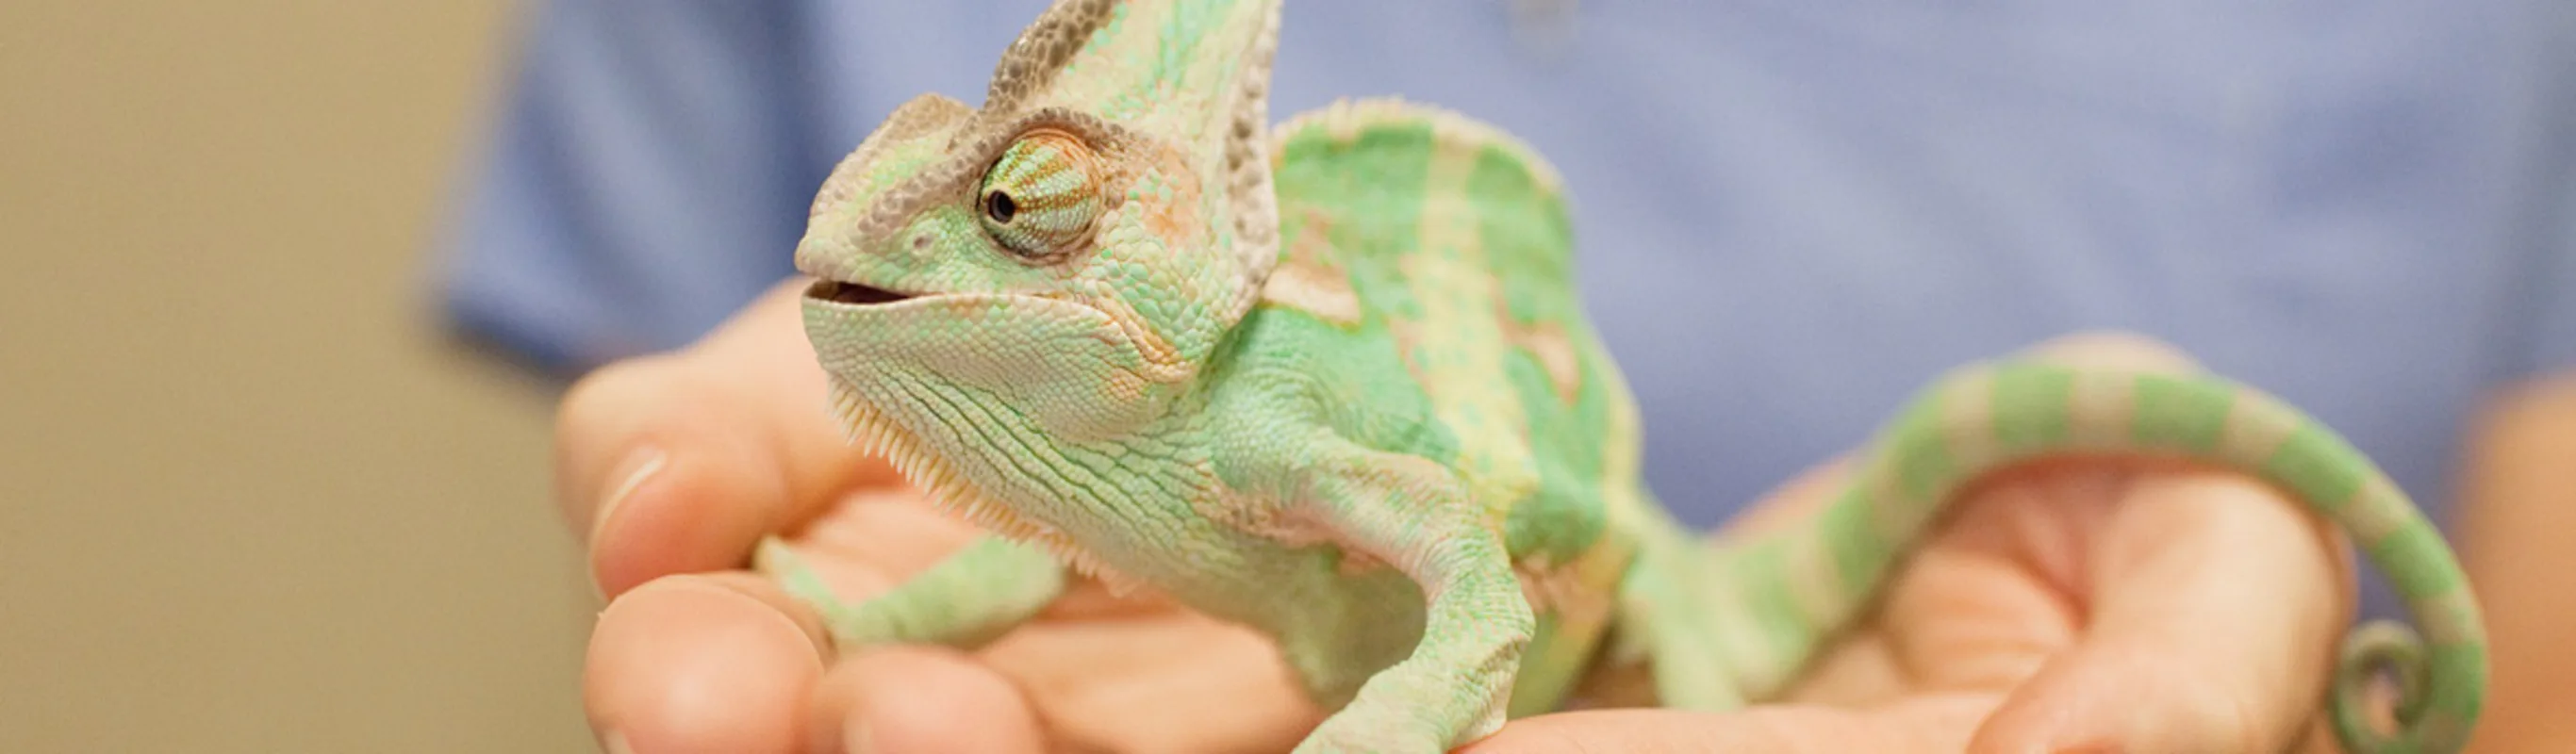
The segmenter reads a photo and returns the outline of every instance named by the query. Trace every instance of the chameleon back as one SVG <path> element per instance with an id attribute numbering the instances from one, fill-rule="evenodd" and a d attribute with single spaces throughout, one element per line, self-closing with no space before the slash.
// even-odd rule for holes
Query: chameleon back
<path id="1" fill-rule="evenodd" d="M 1488 125 L 1436 109 L 1388 100 L 1345 102 L 1289 120 L 1274 132 L 1273 160 L 1282 222 L 1281 257 L 1247 326 L 1266 339 L 1283 330 L 1330 327 L 1298 348 L 1342 353 L 1325 367 L 1353 397 L 1341 430 L 1380 449 L 1430 458 L 1456 470 L 1499 528 L 1541 625 L 1514 693 L 1515 713 L 1551 708 L 1590 657 L 1609 620 L 1613 596 L 1635 548 L 1625 529 L 1658 520 L 1641 479 L 1641 430 L 1632 396 L 1584 315 L 1574 280 L 1570 216 L 1553 170 L 1530 149 Z"/>

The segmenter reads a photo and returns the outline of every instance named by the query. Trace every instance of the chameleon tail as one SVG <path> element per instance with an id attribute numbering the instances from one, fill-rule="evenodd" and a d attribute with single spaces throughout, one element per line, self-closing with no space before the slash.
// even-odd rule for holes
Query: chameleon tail
<path id="1" fill-rule="evenodd" d="M 2364 754 L 2458 750 L 2463 745 L 2473 724 L 2478 694 L 2483 690 L 2474 684 L 2462 695 L 2455 694 L 2450 699 L 2466 699 L 2468 711 L 2442 710 L 2428 718 L 2428 711 L 2440 709 L 2441 690 L 2428 688 L 2427 671 L 2448 659 L 2455 662 L 2465 659 L 2479 663 L 2468 671 L 2436 675 L 2440 678 L 2458 678 L 2465 675 L 2483 676 L 2483 652 L 2472 658 L 2446 658 L 2437 650 L 2428 658 L 2424 640 L 2406 625 L 2388 621 L 2371 621 L 2346 636 L 2333 683 L 2333 697 L 2329 708 L 2336 731 L 2347 751 Z M 2374 674 L 2384 668 L 2395 678 L 2396 704 L 2390 716 L 2402 727 L 2397 737 L 2381 733 L 2371 715 Z"/>
<path id="2" fill-rule="evenodd" d="M 2101 372 L 2029 362 L 1974 365 L 1948 375 L 1919 396 L 1874 442 L 1852 483 L 1807 526 L 1789 533 L 1711 550 L 1724 590 L 1752 616 L 1779 616 L 1760 633 L 1769 661 L 1744 662 L 1739 652 L 1731 668 L 1755 699 L 1773 694 L 1832 632 L 1857 617 L 1893 565 L 1964 485 L 1992 471 L 2045 455 L 2104 455 L 2162 457 L 2211 464 L 2253 475 L 2290 493 L 2345 531 L 2394 585 L 2424 636 L 2396 624 L 2375 623 L 2356 630 L 2345 641 L 2329 701 L 2336 731 L 2348 750 L 2362 754 L 2456 751 L 2463 745 L 2483 702 L 2487 659 L 2479 611 L 2464 575 L 2438 532 L 2385 474 L 2332 431 L 2277 398 L 2215 377 Z M 2377 731 L 2367 708 L 2374 674 L 2385 669 L 2399 681 L 2393 733 Z"/>

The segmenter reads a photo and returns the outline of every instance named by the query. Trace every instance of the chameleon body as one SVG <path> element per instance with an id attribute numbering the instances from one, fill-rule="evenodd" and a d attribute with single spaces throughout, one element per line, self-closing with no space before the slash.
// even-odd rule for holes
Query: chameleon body
<path id="1" fill-rule="evenodd" d="M 1568 211 L 1551 168 L 1504 133 L 1455 114 L 1389 100 L 1345 103 L 1268 127 L 1265 93 L 1280 10 L 1274 2 L 1062 0 L 1005 52 L 981 109 L 929 94 L 900 107 L 837 168 L 818 195 L 796 261 L 818 280 L 804 300 L 805 323 L 849 433 L 990 534 L 896 589 L 855 605 L 837 601 L 779 539 L 763 543 L 759 563 L 822 612 L 839 645 L 925 641 L 973 646 L 1037 613 L 1080 571 L 1116 587 L 1151 586 L 1203 612 L 1266 632 L 1327 717 L 1300 752 L 1438 752 L 1494 732 L 1506 717 L 1558 709 L 1588 672 L 1624 662 L 1650 666 L 1658 704 L 1719 711 L 1767 699 L 1869 605 L 1875 591 L 1962 485 L 2025 458 L 2074 454 L 2162 455 L 2214 464 L 2269 480 L 2343 527 L 2393 580 L 2427 635 L 2376 626 L 2348 641 L 2330 702 L 2348 746 L 2364 752 L 2452 751 L 2476 717 L 2486 663 L 2477 608 L 2444 542 L 2391 481 L 2331 432 L 2278 400 L 2217 378 L 2093 372 L 2029 363 L 1981 363 L 1937 381 L 1876 440 L 1841 497 L 1802 524 L 1757 539 L 1709 544 L 1669 518 L 1640 479 L 1640 414 L 1575 294 Z M 2398 731 L 2384 735 L 2363 723 L 2361 687 L 2382 666 L 2404 680 Z"/>

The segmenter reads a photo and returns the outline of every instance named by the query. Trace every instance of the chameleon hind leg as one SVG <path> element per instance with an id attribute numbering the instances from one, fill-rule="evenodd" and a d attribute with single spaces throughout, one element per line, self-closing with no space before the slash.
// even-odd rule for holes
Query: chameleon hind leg
<path id="1" fill-rule="evenodd" d="M 931 643 L 969 648 L 988 642 L 1037 614 L 1065 590 L 1066 578 L 1062 566 L 1044 552 L 991 535 L 983 535 L 936 564 L 882 594 L 852 604 L 832 593 L 818 572 L 775 535 L 762 541 L 755 557 L 756 568 L 776 579 L 789 594 L 817 611 L 836 645 L 846 650 L 874 644 Z"/>

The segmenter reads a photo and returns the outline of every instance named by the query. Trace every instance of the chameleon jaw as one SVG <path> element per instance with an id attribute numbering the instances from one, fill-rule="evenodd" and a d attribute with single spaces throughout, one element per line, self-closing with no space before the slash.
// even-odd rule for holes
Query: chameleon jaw
<path id="1" fill-rule="evenodd" d="M 959 292 L 909 293 L 819 276 L 803 293 L 801 302 L 810 339 L 828 376 L 830 410 L 848 441 L 865 455 L 883 458 L 938 507 L 1000 537 L 1044 550 L 1078 574 L 1102 583 L 1115 595 L 1131 592 L 1143 583 L 1112 568 L 1038 511 L 1025 511 L 1007 501 L 1006 490 L 989 488 L 971 472 L 988 467 L 958 434 L 973 431 L 959 417 L 939 415 L 906 399 L 885 376 L 892 371 L 937 369 L 917 363 L 925 352 L 958 350 L 911 336 L 959 325 L 1009 333 L 1008 323 L 986 327 L 995 318 L 1037 318 L 1086 333 L 1075 344 L 1103 344 L 1124 333 L 1105 311 L 1066 296 L 1031 293 Z"/>

